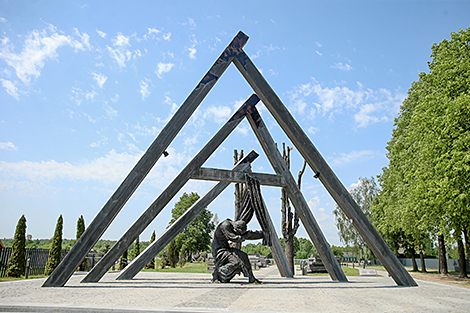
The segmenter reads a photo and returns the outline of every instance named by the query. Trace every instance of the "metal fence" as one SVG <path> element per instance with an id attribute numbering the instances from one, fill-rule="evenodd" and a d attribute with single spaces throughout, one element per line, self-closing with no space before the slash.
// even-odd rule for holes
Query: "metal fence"
<path id="1" fill-rule="evenodd" d="M 43 275 L 44 273 L 49 253 L 49 249 L 31 249 L 27 248 L 25 252 L 25 260 L 30 259 L 29 275 Z M 0 277 L 6 277 L 6 274 L 8 266 L 8 262 L 11 255 L 11 248 L 4 248 L 0 250 Z M 61 259 L 67 254 L 68 250 L 62 250 Z"/>

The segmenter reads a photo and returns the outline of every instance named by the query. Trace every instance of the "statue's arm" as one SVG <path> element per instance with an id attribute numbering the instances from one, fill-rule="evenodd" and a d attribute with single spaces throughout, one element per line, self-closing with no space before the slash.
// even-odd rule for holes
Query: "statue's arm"
<path id="1" fill-rule="evenodd" d="M 242 236 L 247 240 L 252 240 L 263 239 L 264 237 L 264 235 L 262 231 L 248 231 Z"/>
<path id="2" fill-rule="evenodd" d="M 227 224 L 225 225 L 220 225 L 222 226 L 221 229 L 226 239 L 233 242 L 240 242 L 244 241 L 244 237 L 236 233 L 232 225 L 231 224 Z"/>

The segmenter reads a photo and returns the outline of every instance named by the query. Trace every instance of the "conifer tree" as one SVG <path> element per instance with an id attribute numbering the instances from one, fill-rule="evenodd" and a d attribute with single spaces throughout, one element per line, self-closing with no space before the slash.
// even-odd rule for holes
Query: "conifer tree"
<path id="1" fill-rule="evenodd" d="M 155 258 L 152 258 L 152 259 L 147 266 L 147 268 L 154 269 L 155 267 Z M 154 230 L 151 236 L 150 243 L 151 245 L 154 242 L 156 237 L 155 230 Z"/>
<path id="2" fill-rule="evenodd" d="M 12 248 L 12 253 L 8 263 L 7 276 L 12 277 L 19 277 L 24 274 L 25 270 L 25 256 L 26 234 L 26 219 L 24 215 L 22 215 L 17 224 L 13 243 Z"/>
<path id="3" fill-rule="evenodd" d="M 83 216 L 84 215 L 81 215 L 78 220 L 77 223 L 76 239 L 78 242 L 78 240 L 85 231 L 85 222 Z M 78 269 L 80 271 L 86 271 L 87 264 L 86 257 L 79 266 Z"/>
<path id="4" fill-rule="evenodd" d="M 45 270 L 45 275 L 50 275 L 59 264 L 61 260 L 62 241 L 62 237 L 63 221 L 62 215 L 60 215 L 57 222 L 54 234 L 52 241 L 52 245 L 50 250 L 48 259 Z"/>
<path id="5" fill-rule="evenodd" d="M 129 251 L 125 250 L 121 258 L 121 260 L 119 266 L 119 270 L 123 270 L 127 265 L 128 252 Z"/>
<path id="6" fill-rule="evenodd" d="M 134 247 L 133 253 L 134 255 L 134 259 L 137 258 L 137 257 L 140 253 L 140 246 L 139 237 L 137 237 L 135 242 Z"/>

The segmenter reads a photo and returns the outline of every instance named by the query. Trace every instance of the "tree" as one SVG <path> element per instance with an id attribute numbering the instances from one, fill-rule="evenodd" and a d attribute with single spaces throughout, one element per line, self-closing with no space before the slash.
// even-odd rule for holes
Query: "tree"
<path id="1" fill-rule="evenodd" d="M 398 191 L 405 191 L 401 196 L 399 210 L 400 221 L 404 223 L 402 230 L 406 237 L 411 238 L 413 247 L 429 234 L 437 235 L 442 273 L 446 275 L 445 256 L 445 241 L 460 241 L 462 236 L 462 231 L 470 227 L 470 157 L 468 150 L 470 143 L 470 65 L 470 28 L 451 33 L 451 40 L 445 39 L 438 44 L 432 44 L 431 62 L 428 62 L 429 73 L 419 73 L 419 80 L 413 83 L 402 105 L 399 117 L 395 120 L 395 128 L 388 146 L 390 163 L 384 176 L 383 190 L 395 180 L 398 184 Z M 461 249 L 459 259 L 465 260 L 464 249 Z M 465 269 L 461 268 L 460 277 L 466 277 Z"/>
<path id="2" fill-rule="evenodd" d="M 294 266 L 294 256 L 296 252 L 294 249 L 294 241 L 296 240 L 295 235 L 300 225 L 299 221 L 299 217 L 297 212 L 293 211 L 288 198 L 288 194 L 286 188 L 283 187 L 281 190 L 281 212 L 282 218 L 281 222 L 282 234 L 285 241 L 285 255 L 292 272 L 295 273 Z M 283 158 L 286 163 L 288 169 L 290 169 L 290 152 L 293 148 L 287 146 L 287 150 L 284 142 L 283 144 Z M 298 174 L 298 186 L 300 190 L 301 184 L 301 178 L 306 168 L 306 162 L 305 160 L 303 166 L 301 170 Z"/>
<path id="3" fill-rule="evenodd" d="M 50 275 L 59 264 L 61 260 L 62 243 L 62 239 L 63 221 L 62 215 L 60 215 L 57 222 L 54 234 L 52 241 L 52 245 L 49 254 L 48 260 L 46 264 L 45 271 L 44 275 Z"/>
<path id="4" fill-rule="evenodd" d="M 128 261 L 128 250 L 125 250 L 123 254 L 120 259 L 119 268 L 119 270 L 123 270 L 127 265 Z"/>
<path id="5" fill-rule="evenodd" d="M 155 267 L 155 258 L 152 258 L 152 259 L 146 267 L 152 269 L 156 268 Z M 155 230 L 154 230 L 151 236 L 150 243 L 151 244 L 155 241 L 156 235 Z"/>
<path id="6" fill-rule="evenodd" d="M 13 242 L 11 255 L 8 263 L 7 276 L 12 277 L 19 277 L 25 273 L 25 268 L 26 262 L 25 258 L 26 232 L 26 219 L 24 215 L 22 215 L 17 224 Z"/>
<path id="7" fill-rule="evenodd" d="M 85 231 L 85 222 L 82 214 L 78 219 L 77 222 L 76 238 L 77 242 L 78 240 L 82 235 Z M 79 271 L 85 271 L 87 266 L 87 262 L 85 257 L 84 259 L 80 264 L 78 268 Z"/>
<path id="8" fill-rule="evenodd" d="M 212 221 L 213 214 L 205 207 L 200 214 L 181 232 L 176 237 L 170 244 L 172 248 L 173 250 L 168 249 L 168 254 L 173 252 L 178 253 L 180 264 L 183 264 L 184 261 L 189 261 L 193 252 L 205 251 L 210 248 L 211 238 L 211 232 L 216 228 Z M 177 202 L 172 210 L 172 218 L 169 224 L 173 223 L 189 208 L 201 197 L 196 193 L 193 192 L 189 194 L 185 193 L 181 196 L 179 201 Z M 171 259 L 170 254 L 167 258 Z"/>
<path id="9" fill-rule="evenodd" d="M 133 257 L 134 259 L 137 258 L 140 253 L 140 246 L 139 237 L 137 237 L 134 245 L 133 253 Z"/>

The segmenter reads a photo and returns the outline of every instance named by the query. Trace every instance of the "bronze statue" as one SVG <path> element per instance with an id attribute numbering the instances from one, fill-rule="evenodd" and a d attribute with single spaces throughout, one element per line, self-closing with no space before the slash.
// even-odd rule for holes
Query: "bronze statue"
<path id="1" fill-rule="evenodd" d="M 234 221 L 226 219 L 217 226 L 212 243 L 212 253 L 215 260 L 215 264 L 212 282 L 218 281 L 224 283 L 228 283 L 237 274 L 243 273 L 243 275 L 249 279 L 249 283 L 262 283 L 254 276 L 248 256 L 246 253 L 236 248 L 230 246 L 229 241 L 233 243 L 240 242 L 247 240 L 253 240 L 265 238 L 262 231 L 247 231 L 246 221 L 242 220 Z"/>

